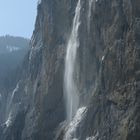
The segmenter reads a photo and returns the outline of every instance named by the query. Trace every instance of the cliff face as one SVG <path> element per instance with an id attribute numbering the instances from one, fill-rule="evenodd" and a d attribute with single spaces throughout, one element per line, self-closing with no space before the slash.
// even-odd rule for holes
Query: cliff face
<path id="1" fill-rule="evenodd" d="M 140 2 L 137 0 L 114 0 L 110 1 L 106 0 L 81 0 L 80 23 L 78 32 L 79 46 L 77 49 L 75 72 L 75 80 L 79 91 L 80 103 L 81 108 L 77 111 L 76 115 L 72 121 L 72 125 L 68 125 L 65 120 L 66 120 L 63 84 L 64 78 L 64 68 L 67 45 L 71 32 L 73 24 L 73 19 L 75 15 L 75 10 L 78 0 L 43 0 L 38 6 L 38 12 L 30 51 L 24 62 L 22 73 L 18 83 L 18 88 L 12 98 L 10 111 L 7 116 L 8 126 L 7 123 L 1 125 L 0 132 L 0 140 L 48 140 L 61 139 L 68 140 L 76 138 L 80 140 L 91 140 L 95 139 L 106 140 L 140 140 L 140 127 L 139 123 L 140 119 L 139 106 L 140 106 L 139 97 L 140 86 L 139 85 L 139 75 L 140 77 L 139 66 L 140 60 L 139 53 L 140 49 L 139 48 L 139 29 L 140 21 L 139 16 L 140 8 L 139 10 Z"/>

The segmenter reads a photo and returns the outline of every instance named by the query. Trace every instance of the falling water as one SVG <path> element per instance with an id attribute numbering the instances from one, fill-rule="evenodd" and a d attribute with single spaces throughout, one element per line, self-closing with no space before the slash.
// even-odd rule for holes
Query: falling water
<path id="1" fill-rule="evenodd" d="M 76 132 L 78 128 L 78 126 L 80 123 L 85 117 L 87 112 L 87 108 L 86 107 L 83 107 L 79 108 L 76 112 L 76 113 L 74 117 L 70 123 L 66 132 L 64 136 L 64 140 L 78 140 L 76 137 Z"/>
<path id="2" fill-rule="evenodd" d="M 16 92 L 18 92 L 19 88 L 19 82 L 18 82 L 15 88 L 9 98 L 8 98 L 6 110 L 5 123 L 8 128 L 12 122 L 13 116 L 13 100 Z M 15 111 L 15 108 L 14 109 Z M 15 115 L 15 112 L 14 113 Z"/>
<path id="3" fill-rule="evenodd" d="M 78 90 L 74 79 L 74 69 L 76 60 L 77 48 L 79 47 L 78 32 L 79 27 L 80 23 L 80 16 L 81 4 L 80 0 L 79 0 L 77 4 L 76 11 L 75 9 L 75 14 L 73 22 L 72 31 L 68 42 L 66 55 L 65 62 L 65 66 L 64 81 L 65 99 L 66 103 L 67 119 L 68 122 L 70 122 L 75 114 L 78 108 L 79 102 Z"/>
<path id="4" fill-rule="evenodd" d="M 8 101 L 7 105 L 7 109 L 6 110 L 9 117 L 9 113 L 12 106 L 13 99 L 15 94 L 19 89 L 19 82 L 18 82 L 15 89 L 13 91 Z"/>
<path id="5" fill-rule="evenodd" d="M 88 17 L 88 33 L 90 29 L 90 25 L 91 13 L 93 2 L 96 0 L 89 0 L 89 4 Z"/>

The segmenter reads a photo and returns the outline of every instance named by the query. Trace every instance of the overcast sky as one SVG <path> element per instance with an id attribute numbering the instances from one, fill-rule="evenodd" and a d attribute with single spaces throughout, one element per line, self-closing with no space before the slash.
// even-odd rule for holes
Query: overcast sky
<path id="1" fill-rule="evenodd" d="M 32 34 L 34 27 L 36 15 L 37 0 L 0 0 L 0 36 L 3 35 L 9 34 L 10 35 L 16 36 L 20 36 L 28 38 L 30 38 Z"/>

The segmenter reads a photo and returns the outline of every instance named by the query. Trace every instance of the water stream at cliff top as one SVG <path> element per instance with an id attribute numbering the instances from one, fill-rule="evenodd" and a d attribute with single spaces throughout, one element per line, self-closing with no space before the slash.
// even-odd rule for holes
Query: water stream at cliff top
<path id="1" fill-rule="evenodd" d="M 80 24 L 80 15 L 81 5 L 81 1 L 79 0 L 76 7 L 74 19 L 73 20 L 73 24 L 71 34 L 68 42 L 66 54 L 65 63 L 64 81 L 65 99 L 66 105 L 67 121 L 70 122 L 75 114 L 78 108 L 79 104 L 79 95 L 78 91 L 74 78 L 74 73 L 76 61 L 77 49 L 79 46 L 78 31 Z"/>

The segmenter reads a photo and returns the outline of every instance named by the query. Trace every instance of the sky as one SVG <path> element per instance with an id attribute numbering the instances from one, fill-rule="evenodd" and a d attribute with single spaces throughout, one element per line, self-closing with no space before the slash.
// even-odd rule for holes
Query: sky
<path id="1" fill-rule="evenodd" d="M 32 33 L 34 28 L 37 8 L 37 0 L 0 0 L 0 36 L 9 34 L 7 35 L 19 36 L 27 38 L 31 38 Z"/>

